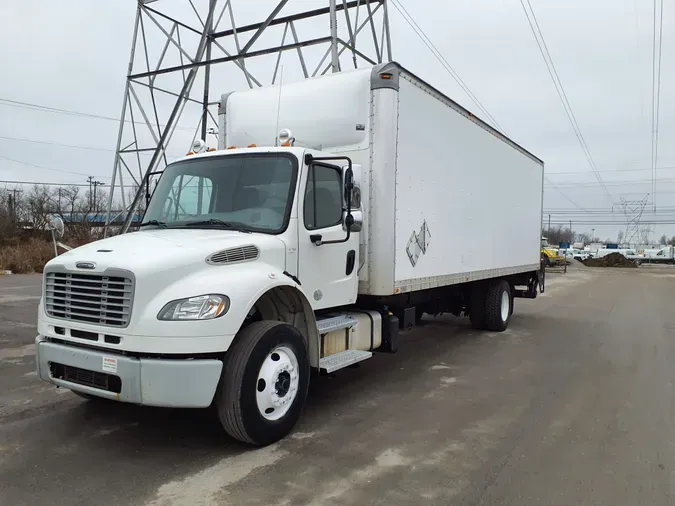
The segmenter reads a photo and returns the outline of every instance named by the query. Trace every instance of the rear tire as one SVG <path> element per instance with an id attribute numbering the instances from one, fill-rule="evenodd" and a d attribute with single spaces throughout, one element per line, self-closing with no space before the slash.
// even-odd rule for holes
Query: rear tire
<path id="1" fill-rule="evenodd" d="M 260 446 L 268 445 L 281 439 L 292 430 L 300 416 L 308 392 L 310 369 L 307 345 L 303 337 L 294 326 L 274 321 L 261 321 L 253 323 L 241 330 L 225 358 L 221 380 L 216 397 L 216 407 L 221 424 L 227 433 L 240 441 Z"/>
<path id="2" fill-rule="evenodd" d="M 505 330 L 508 326 L 512 312 L 512 300 L 513 300 L 509 283 L 504 280 L 495 280 L 489 284 L 487 291 L 485 305 L 485 320 L 487 329 L 491 331 L 500 332 Z"/>

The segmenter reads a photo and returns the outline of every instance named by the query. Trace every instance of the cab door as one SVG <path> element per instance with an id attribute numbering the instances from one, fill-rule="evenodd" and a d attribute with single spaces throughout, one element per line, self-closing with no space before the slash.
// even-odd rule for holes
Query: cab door
<path id="1" fill-rule="evenodd" d="M 301 190 L 302 199 L 299 207 L 298 276 L 305 294 L 315 310 L 351 304 L 356 300 L 358 284 L 357 272 L 358 268 L 359 234 L 354 232 L 348 235 L 344 223 L 346 208 L 344 196 L 344 179 L 342 167 L 322 162 L 314 162 L 308 166 Z"/>

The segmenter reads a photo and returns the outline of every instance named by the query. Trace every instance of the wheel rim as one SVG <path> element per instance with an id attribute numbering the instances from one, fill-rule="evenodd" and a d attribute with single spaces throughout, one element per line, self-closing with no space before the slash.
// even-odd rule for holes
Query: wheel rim
<path id="1" fill-rule="evenodd" d="M 508 293 L 505 289 L 502 293 L 501 302 L 501 317 L 504 322 L 508 319 L 509 311 L 510 307 L 510 298 Z"/>
<path id="2" fill-rule="evenodd" d="M 298 360 L 294 352 L 286 346 L 279 346 L 271 351 L 264 360 L 258 375 L 256 389 L 256 396 L 257 406 L 261 416 L 268 420 L 278 420 L 286 414 L 292 405 L 297 395 L 299 386 L 299 369 Z"/>

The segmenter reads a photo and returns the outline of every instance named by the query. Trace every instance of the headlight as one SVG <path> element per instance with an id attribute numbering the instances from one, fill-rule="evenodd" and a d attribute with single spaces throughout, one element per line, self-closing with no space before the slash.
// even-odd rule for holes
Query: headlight
<path id="1" fill-rule="evenodd" d="M 176 300 L 169 303 L 160 311 L 157 317 L 160 320 L 170 321 L 181 320 L 208 320 L 220 317 L 228 311 L 230 305 L 230 301 L 228 297 L 223 295 L 211 294 Z"/>

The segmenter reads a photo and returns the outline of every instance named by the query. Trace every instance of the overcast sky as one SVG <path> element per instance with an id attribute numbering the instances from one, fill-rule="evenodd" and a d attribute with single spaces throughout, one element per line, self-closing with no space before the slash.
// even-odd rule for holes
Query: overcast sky
<path id="1" fill-rule="evenodd" d="M 571 220 L 576 232 L 595 232 L 603 238 L 615 236 L 622 225 L 600 225 L 612 218 L 592 210 L 610 210 L 621 198 L 637 200 L 651 192 L 651 137 L 653 2 L 648 0 L 530 0 L 579 126 L 611 197 L 598 184 L 562 107 L 531 32 L 519 0 L 399 0 L 508 135 L 545 161 L 547 178 L 557 186 L 546 185 L 544 209 L 553 210 L 552 223 Z M 110 183 L 123 93 L 136 8 L 134 0 L 1 0 L 0 5 L 0 99 L 35 104 L 113 118 L 109 119 L 44 112 L 0 101 L 0 179 L 83 184 L 89 175 Z M 664 1 L 660 109 L 660 134 L 656 196 L 648 197 L 656 206 L 645 211 L 645 220 L 675 221 L 675 5 Z M 390 6 L 393 58 L 474 112 L 483 116 L 394 8 Z M 262 20 L 277 2 L 270 0 L 232 0 L 238 26 Z M 240 71 L 229 67 L 218 72 L 211 94 L 213 100 L 222 92 L 247 88 Z M 196 26 L 196 21 L 185 1 L 159 0 L 156 8 L 169 9 Z M 329 35 L 327 20 L 310 26 L 298 24 L 299 39 Z M 328 0 L 291 0 L 282 14 L 325 6 Z M 274 60 L 250 62 L 251 72 L 269 82 Z M 300 76 L 294 54 L 284 55 L 284 82 Z M 184 119 L 175 139 L 187 147 L 195 121 Z M 161 33 L 147 26 L 153 52 L 161 50 Z M 675 234 L 675 225 L 657 225 L 652 237 Z M 280 43 L 280 30 L 260 40 L 261 47 Z M 170 100 L 160 100 L 160 120 L 170 111 Z M 315 66 L 322 52 L 307 52 Z M 73 148 L 56 144 L 83 146 L 94 149 Z M 178 62 L 175 54 L 167 63 Z M 231 40 L 225 48 L 235 48 Z"/>

